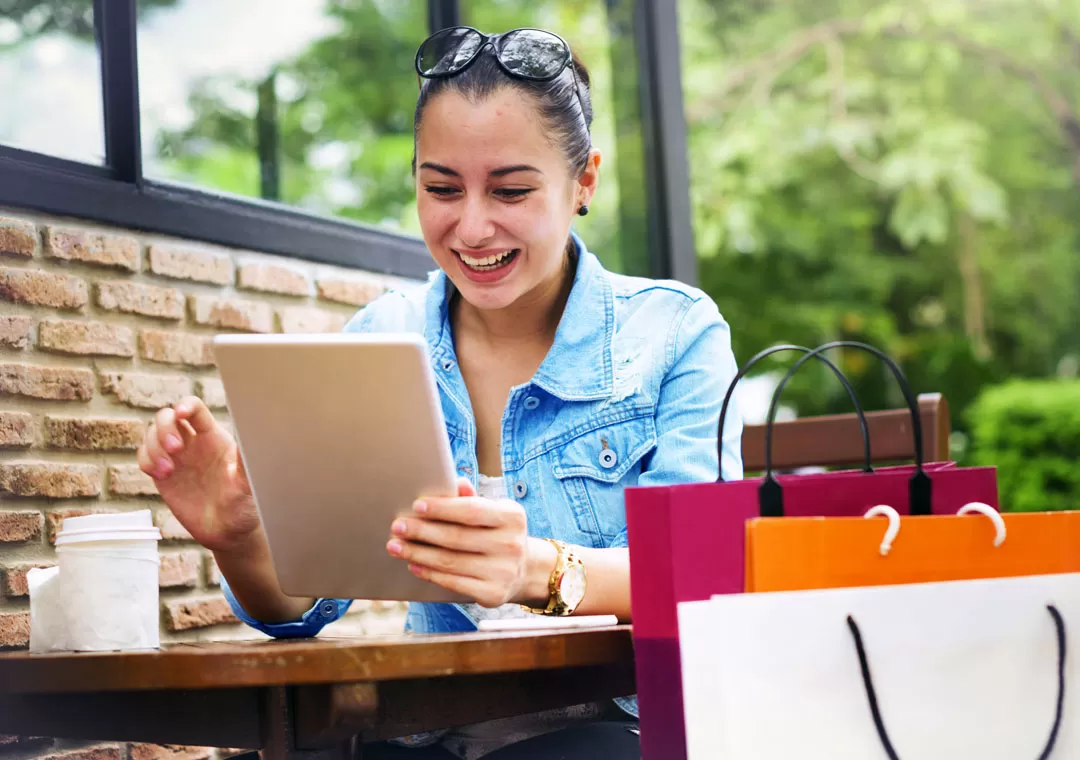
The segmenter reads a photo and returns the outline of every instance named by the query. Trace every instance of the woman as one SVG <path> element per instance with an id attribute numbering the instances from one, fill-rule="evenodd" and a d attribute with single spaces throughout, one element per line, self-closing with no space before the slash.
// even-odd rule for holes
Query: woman
<path id="1" fill-rule="evenodd" d="M 613 614 L 631 620 L 624 487 L 712 480 L 718 473 L 716 429 L 721 399 L 736 370 L 727 327 L 713 302 L 699 289 L 607 273 L 570 228 L 575 215 L 584 215 L 598 186 L 601 156 L 590 143 L 591 106 L 588 73 L 560 37 L 537 30 L 517 30 L 491 38 L 462 27 L 432 35 L 415 58 L 422 85 L 415 113 L 415 170 L 420 226 L 438 270 L 424 286 L 386 294 L 356 314 L 345 330 L 422 332 L 429 345 L 460 480 L 458 497 L 420 500 L 413 516 L 393 522 L 386 549 L 422 578 L 470 597 L 472 605 L 411 604 L 405 625 L 414 632 L 471 631 L 482 617 L 535 614 Z M 235 442 L 198 399 L 190 398 L 158 412 L 137 457 L 177 519 L 216 557 L 227 597 L 240 619 L 273 636 L 312 636 L 347 609 L 351 601 L 286 597 L 279 588 Z M 370 750 L 373 757 L 433 758 L 638 757 L 635 699 L 593 704 L 407 738 Z M 727 479 L 741 477 L 739 414 L 731 414 L 723 442 L 723 470 Z"/>

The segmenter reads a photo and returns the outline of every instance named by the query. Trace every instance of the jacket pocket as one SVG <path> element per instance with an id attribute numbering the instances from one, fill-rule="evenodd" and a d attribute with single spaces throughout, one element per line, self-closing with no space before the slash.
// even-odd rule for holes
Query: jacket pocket
<path id="1" fill-rule="evenodd" d="M 626 487 L 635 485 L 641 472 L 643 458 L 655 449 L 657 442 L 655 420 L 651 412 L 593 428 L 554 448 L 552 452 L 552 470 L 580 530 L 592 537 L 594 546 L 605 546 L 621 532 L 626 523 L 623 492 Z"/>

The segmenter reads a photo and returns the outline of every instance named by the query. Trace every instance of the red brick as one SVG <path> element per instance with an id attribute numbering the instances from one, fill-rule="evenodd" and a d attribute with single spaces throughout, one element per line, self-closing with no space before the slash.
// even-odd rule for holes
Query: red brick
<path id="1" fill-rule="evenodd" d="M 257 301 L 196 295 L 189 297 L 189 307 L 192 319 L 196 324 L 226 329 L 265 333 L 274 332 L 273 310 L 268 304 Z"/>
<path id="2" fill-rule="evenodd" d="M 109 490 L 111 494 L 118 496 L 158 496 L 159 493 L 152 478 L 141 470 L 137 465 L 111 465 L 108 470 Z"/>
<path id="3" fill-rule="evenodd" d="M 209 760 L 213 754 L 213 748 L 203 747 L 174 745 L 134 744 L 128 744 L 130 760 Z"/>
<path id="4" fill-rule="evenodd" d="M 24 543 L 41 540 L 43 526 L 43 517 L 41 513 L 36 511 L 0 511 L 0 543 Z"/>
<path id="5" fill-rule="evenodd" d="M 65 274 L 51 273 L 33 269 L 20 269 L 0 267 L 0 299 L 23 304 L 72 310 L 81 308 L 88 303 L 88 288 L 86 282 L 80 278 Z"/>
<path id="6" fill-rule="evenodd" d="M 159 586 L 163 588 L 186 587 L 193 587 L 197 585 L 201 566 L 202 555 L 198 549 L 172 553 L 160 553 L 161 563 L 159 569 Z"/>
<path id="7" fill-rule="evenodd" d="M 12 448 L 27 447 L 32 445 L 34 436 L 32 416 L 28 413 L 18 412 L 0 412 L 0 448 Z"/>
<path id="8" fill-rule="evenodd" d="M 72 418 L 47 416 L 44 421 L 45 441 L 49 447 L 85 451 L 134 451 L 142 441 L 146 426 L 143 421 L 135 419 L 97 418 Z"/>
<path id="9" fill-rule="evenodd" d="M 338 314 L 313 307 L 301 307 L 287 307 L 281 310 L 280 315 L 281 328 L 283 333 L 331 333 L 341 331 L 345 324 L 346 318 Z"/>
<path id="10" fill-rule="evenodd" d="M 9 363 L 0 363 L 0 395 L 17 395 L 46 400 L 89 400 L 93 395 L 93 372 L 86 369 L 51 367 Z"/>
<path id="11" fill-rule="evenodd" d="M 133 357 L 135 350 L 134 334 L 131 329 L 125 326 L 105 323 L 55 319 L 42 320 L 39 326 L 38 346 L 43 349 L 64 354 Z"/>
<path id="12" fill-rule="evenodd" d="M 32 223 L 17 219 L 7 218 L 0 218 L 0 254 L 29 258 L 33 256 L 36 248 L 37 240 L 36 228 Z"/>
<path id="13" fill-rule="evenodd" d="M 10 462 L 0 463 L 0 492 L 4 492 L 17 496 L 31 496 L 61 499 L 99 496 L 101 489 L 102 469 L 99 465 L 85 464 L 71 464 L 33 461 L 35 462 Z"/>
<path id="14" fill-rule="evenodd" d="M 97 304 L 102 309 L 165 319 L 178 320 L 184 318 L 184 295 L 179 289 L 165 288 L 125 281 L 97 283 Z"/>
<path id="15" fill-rule="evenodd" d="M 214 378 L 204 378 L 196 382 L 196 393 L 206 404 L 210 409 L 223 409 L 227 407 L 225 394 L 222 382 L 218 379 Z"/>
<path id="16" fill-rule="evenodd" d="M 28 595 L 27 574 L 31 569 L 53 567 L 56 563 L 48 562 L 14 564 L 4 568 L 0 581 L 0 593 L 8 597 L 22 597 Z"/>
<path id="17" fill-rule="evenodd" d="M 317 280 L 317 289 L 319 297 L 323 299 L 355 306 L 365 306 L 386 290 L 385 285 L 373 278 L 349 277 L 324 277 Z"/>
<path id="18" fill-rule="evenodd" d="M 192 395 L 192 383 L 189 378 L 179 375 L 162 375 L 143 373 L 105 371 L 100 373 L 102 392 L 115 395 L 121 403 L 137 408 L 157 409 L 176 403 L 185 396 Z"/>
<path id="19" fill-rule="evenodd" d="M 232 284 L 233 279 L 233 263 L 228 255 L 195 248 L 165 244 L 152 244 L 149 248 L 150 269 L 154 274 L 165 277 L 222 285 Z"/>
<path id="20" fill-rule="evenodd" d="M 44 241 L 46 257 L 63 260 L 94 264 L 137 272 L 140 268 L 141 250 L 138 240 L 129 236 L 104 233 L 81 229 L 49 226 L 46 230 Z"/>
<path id="21" fill-rule="evenodd" d="M 221 577 L 219 568 L 213 555 L 208 552 L 205 556 L 205 583 L 209 586 L 219 586 Z"/>
<path id="22" fill-rule="evenodd" d="M 249 290 L 298 296 L 307 296 L 311 294 L 311 281 L 305 274 L 287 267 L 273 264 L 249 262 L 240 266 L 237 273 L 237 287 Z"/>
<path id="23" fill-rule="evenodd" d="M 70 750 L 39 756 L 34 760 L 121 760 L 121 748 L 112 746 L 96 746 L 75 750 Z"/>
<path id="24" fill-rule="evenodd" d="M 207 627 L 215 625 L 239 622 L 232 612 L 227 602 L 223 597 L 205 599 L 187 599 L 167 601 L 164 605 L 166 625 L 170 631 L 180 631 Z"/>
<path id="25" fill-rule="evenodd" d="M 29 612 L 11 612 L 9 613 L 0 613 L 0 648 L 26 647 L 29 643 L 30 629 Z"/>
<path id="26" fill-rule="evenodd" d="M 192 536 L 169 510 L 165 509 L 158 512 L 154 517 L 154 523 L 161 530 L 162 541 L 193 541 Z"/>
<path id="27" fill-rule="evenodd" d="M 33 321 L 29 316 L 19 316 L 0 316 L 0 347 L 15 349 L 23 349 L 28 346 L 32 335 Z"/>
<path id="28" fill-rule="evenodd" d="M 161 330 L 143 329 L 139 335 L 140 354 L 145 359 L 159 363 L 188 365 L 198 367 L 213 366 L 215 362 L 211 341 L 206 336 Z"/>

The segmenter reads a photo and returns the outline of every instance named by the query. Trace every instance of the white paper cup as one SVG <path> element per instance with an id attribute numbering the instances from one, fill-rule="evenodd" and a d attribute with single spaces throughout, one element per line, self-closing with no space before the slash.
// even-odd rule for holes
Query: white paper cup
<path id="1" fill-rule="evenodd" d="M 150 510 L 110 515 L 88 515 L 64 520 L 56 541 L 60 583 L 60 599 L 67 621 L 67 647 L 75 651 L 104 651 L 157 649 L 160 645 L 158 583 L 160 559 L 157 547 L 161 532 L 153 525 Z"/>

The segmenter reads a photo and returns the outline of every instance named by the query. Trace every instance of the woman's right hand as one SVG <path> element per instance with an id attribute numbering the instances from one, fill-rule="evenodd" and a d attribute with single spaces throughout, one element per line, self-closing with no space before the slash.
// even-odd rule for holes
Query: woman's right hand
<path id="1" fill-rule="evenodd" d="M 235 439 L 213 416 L 201 399 L 187 396 L 176 404 L 158 411 L 137 452 L 139 467 L 152 477 L 162 498 L 176 518 L 198 543 L 213 551 L 227 551 L 240 545 L 254 534 L 260 524 L 251 490 Z"/>

